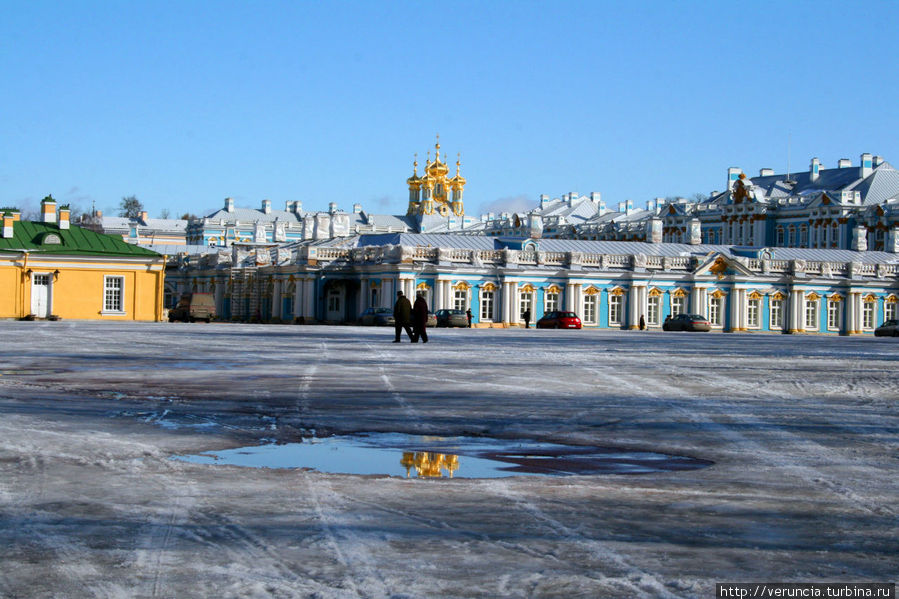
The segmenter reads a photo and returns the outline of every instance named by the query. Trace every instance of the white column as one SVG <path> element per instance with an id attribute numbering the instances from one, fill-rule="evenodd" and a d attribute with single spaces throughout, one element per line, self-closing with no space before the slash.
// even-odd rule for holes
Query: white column
<path id="1" fill-rule="evenodd" d="M 645 303 L 646 289 L 645 285 L 640 285 L 632 283 L 628 295 L 628 317 L 627 328 L 632 330 L 639 329 L 639 320 L 641 315 L 645 315 L 646 308 Z"/>
<path id="2" fill-rule="evenodd" d="M 567 282 L 565 292 L 565 311 L 576 311 L 576 303 L 575 290 L 577 286 L 576 284 L 571 282 Z"/>
<path id="3" fill-rule="evenodd" d="M 849 297 L 849 305 L 848 307 L 850 316 L 849 331 L 850 334 L 859 334 L 861 330 L 862 298 L 862 294 L 859 292 L 850 292 Z"/>
<path id="4" fill-rule="evenodd" d="M 740 294 L 741 290 L 734 288 L 728 296 L 730 317 L 730 332 L 734 332 L 739 331 L 741 327 L 740 322 Z"/>
<path id="5" fill-rule="evenodd" d="M 694 286 L 690 294 L 690 300 L 689 313 L 694 314 L 699 314 L 704 315 L 704 310 L 702 310 L 703 303 L 702 302 L 702 293 L 704 288 Z"/>
<path id="6" fill-rule="evenodd" d="M 804 290 L 794 288 L 790 290 L 789 303 L 789 320 L 787 328 L 790 333 L 799 333 L 804 332 L 804 320 L 803 316 L 804 304 Z"/>
<path id="7" fill-rule="evenodd" d="M 515 283 L 507 282 L 503 282 L 502 293 L 503 317 L 503 323 L 507 325 L 517 321 L 517 319 L 513 318 L 514 310 L 514 289 Z"/>
<path id="8" fill-rule="evenodd" d="M 280 310 L 281 312 L 281 300 L 280 302 L 282 282 L 280 279 L 273 282 L 273 288 L 271 302 L 271 309 L 270 311 L 272 319 L 279 318 L 281 317 Z"/>
<path id="9" fill-rule="evenodd" d="M 303 297 L 304 301 L 303 316 L 308 319 L 314 319 L 315 315 L 315 292 L 314 288 L 315 282 L 314 278 L 309 277 L 303 280 Z"/>
<path id="10" fill-rule="evenodd" d="M 303 315 L 303 299 L 304 283 L 303 279 L 295 277 L 295 287 L 294 308 L 293 319 Z"/>
<path id="11" fill-rule="evenodd" d="M 369 293 L 370 295 L 369 281 L 367 277 L 362 277 L 360 280 L 360 289 L 357 300 L 357 316 L 361 314 L 367 307 L 368 299 Z"/>

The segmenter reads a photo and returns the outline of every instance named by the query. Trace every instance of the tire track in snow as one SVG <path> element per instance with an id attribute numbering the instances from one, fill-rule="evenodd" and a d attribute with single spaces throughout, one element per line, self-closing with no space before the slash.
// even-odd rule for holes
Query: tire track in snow
<path id="1" fill-rule="evenodd" d="M 728 421 L 750 430 L 753 423 L 747 419 L 733 402 L 729 403 L 718 395 L 730 391 L 736 396 L 747 394 L 743 380 L 709 371 L 692 373 L 702 380 L 704 388 L 716 390 L 716 397 L 701 397 L 696 400 L 703 402 L 700 415 L 710 418 L 701 418 L 694 412 L 673 401 L 663 399 L 674 396 L 685 399 L 695 397 L 676 385 L 662 385 L 658 378 L 639 376 L 627 377 L 621 374 L 611 376 L 621 385 L 638 392 L 640 396 L 654 398 L 671 409 L 683 415 L 688 421 L 714 431 L 730 441 L 733 446 L 745 448 L 771 467 L 778 468 L 811 484 L 823 488 L 851 505 L 861 507 L 867 511 L 879 515 L 896 516 L 896 511 L 884 505 L 872 504 L 841 483 L 827 477 L 819 470 L 811 466 L 798 464 L 785 457 L 780 459 L 764 444 L 729 426 Z M 828 464 L 855 460 L 805 437 L 804 438 L 778 425 L 778 435 L 801 455 L 806 454 L 817 460 L 824 459 Z M 791 395 L 783 391 L 765 390 L 769 396 L 781 399 L 792 399 Z"/>
<path id="2" fill-rule="evenodd" d="M 322 475 L 312 472 L 303 472 L 308 495 L 331 550 L 344 570 L 344 580 L 347 587 L 355 596 L 366 599 L 377 599 L 388 598 L 393 595 L 388 588 L 387 583 L 378 571 L 368 546 L 370 542 L 352 532 L 352 526 L 348 524 L 346 512 L 339 509 L 345 505 L 344 497 L 333 490 L 328 482 Z"/>
<path id="3" fill-rule="evenodd" d="M 515 490 L 506 481 L 491 481 L 482 485 L 485 489 L 505 499 L 530 516 L 537 522 L 552 533 L 558 535 L 562 541 L 568 541 L 583 548 L 599 565 L 592 569 L 599 582 L 610 587 L 608 593 L 623 596 L 671 598 L 675 599 L 679 596 L 673 593 L 652 573 L 633 565 L 620 553 L 606 543 L 586 537 L 545 513 L 537 505 Z M 614 574 L 606 574 L 606 570 L 614 570 Z"/>

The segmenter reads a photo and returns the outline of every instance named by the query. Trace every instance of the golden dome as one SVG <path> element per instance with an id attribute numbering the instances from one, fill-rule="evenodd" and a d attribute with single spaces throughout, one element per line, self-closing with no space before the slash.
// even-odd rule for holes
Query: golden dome
<path id="1" fill-rule="evenodd" d="M 415 160 L 413 164 L 413 175 L 407 179 L 407 183 L 410 187 L 414 187 L 416 188 L 420 186 L 422 179 L 417 174 L 417 160 Z"/>
<path id="2" fill-rule="evenodd" d="M 466 183 L 466 179 L 460 175 L 460 158 L 457 154 L 457 159 L 456 166 L 457 168 L 455 176 L 448 180 L 448 182 L 453 189 L 457 189 L 461 190 Z"/>

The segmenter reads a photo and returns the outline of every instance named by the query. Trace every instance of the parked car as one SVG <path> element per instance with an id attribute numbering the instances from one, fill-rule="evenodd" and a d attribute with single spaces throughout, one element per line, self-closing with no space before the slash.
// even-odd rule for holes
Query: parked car
<path id="1" fill-rule="evenodd" d="M 360 323 L 365 326 L 394 326 L 395 322 L 392 309 L 385 307 L 371 307 L 373 308 L 368 308 L 360 315 Z"/>
<path id="2" fill-rule="evenodd" d="M 168 316 L 169 322 L 174 322 L 179 320 L 185 322 L 193 322 L 198 320 L 202 320 L 208 323 L 216 316 L 216 310 L 214 296 L 210 293 L 194 293 L 184 293 L 175 307 L 169 310 Z"/>
<path id="3" fill-rule="evenodd" d="M 537 321 L 536 328 L 547 328 L 558 329 L 562 328 L 577 329 L 582 329 L 582 323 L 578 316 L 573 312 L 567 311 L 551 311 L 544 314 L 544 316 Z"/>
<path id="4" fill-rule="evenodd" d="M 679 314 L 674 317 L 666 319 L 662 327 L 664 331 L 700 331 L 707 332 L 711 330 L 710 322 L 704 316 L 693 314 Z"/>
<path id="5" fill-rule="evenodd" d="M 899 336 L 899 320 L 891 319 L 892 320 L 887 320 L 880 326 L 876 328 L 874 332 L 875 336 Z"/>
<path id="6" fill-rule="evenodd" d="M 430 327 L 433 328 L 437 326 L 437 319 L 435 314 L 430 312 L 428 314 L 428 318 L 426 323 L 426 327 Z"/>
<path id="7" fill-rule="evenodd" d="M 436 327 L 459 327 L 463 328 L 468 326 L 467 316 L 463 310 L 453 309 L 442 309 L 437 311 L 435 315 L 436 319 Z"/>

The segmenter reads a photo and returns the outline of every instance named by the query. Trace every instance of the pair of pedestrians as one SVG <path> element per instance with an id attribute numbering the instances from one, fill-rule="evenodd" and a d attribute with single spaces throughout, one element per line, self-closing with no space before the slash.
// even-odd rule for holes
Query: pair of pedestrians
<path id="1" fill-rule="evenodd" d="M 398 291 L 393 313 L 395 322 L 395 336 L 394 343 L 400 343 L 402 330 L 406 331 L 412 343 L 416 343 L 421 339 L 423 343 L 428 343 L 426 328 L 428 315 L 428 305 L 422 294 L 418 292 L 414 306 L 410 302 L 404 295 L 402 291 Z"/>

